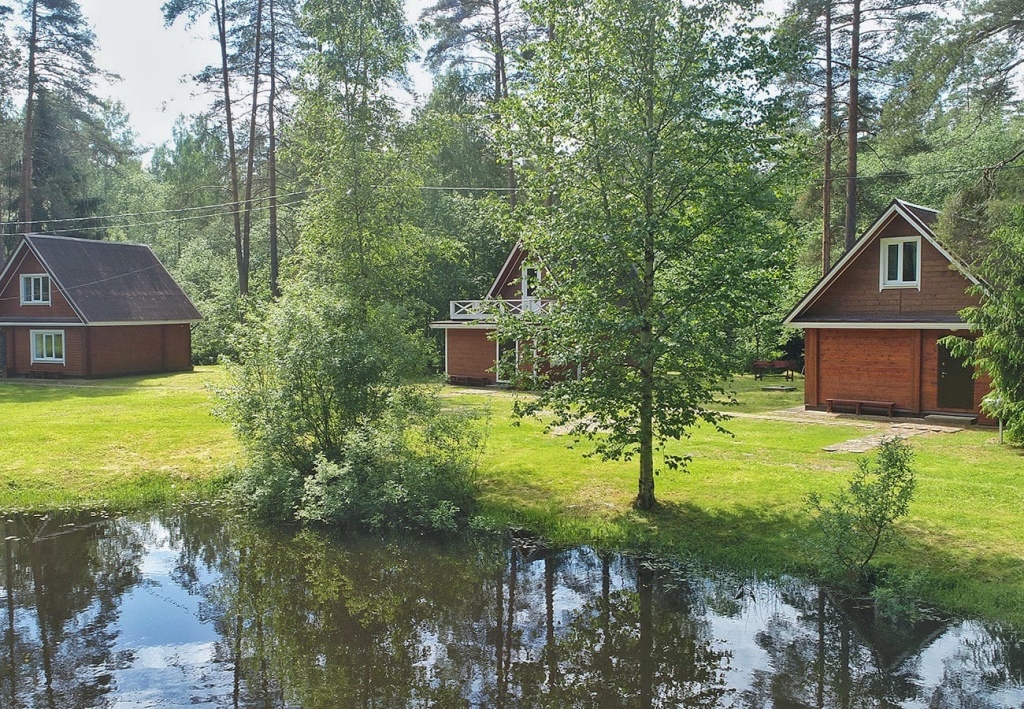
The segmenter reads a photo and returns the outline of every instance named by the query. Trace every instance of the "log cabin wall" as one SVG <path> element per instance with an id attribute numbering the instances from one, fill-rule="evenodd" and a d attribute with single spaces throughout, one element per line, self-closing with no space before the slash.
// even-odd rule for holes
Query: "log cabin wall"
<path id="1" fill-rule="evenodd" d="M 3 283 L 0 283 L 0 320 L 7 318 L 42 318 L 51 319 L 60 318 L 80 323 L 79 317 L 52 279 L 50 283 L 50 305 L 21 305 L 21 274 L 46 274 L 47 272 L 32 252 L 26 249 L 21 252 L 18 263 L 12 267 Z"/>
<path id="2" fill-rule="evenodd" d="M 460 376 L 486 379 L 493 383 L 496 378 L 494 370 L 497 348 L 496 343 L 488 337 L 494 330 L 481 328 L 465 329 L 450 328 L 445 330 L 446 344 L 446 374 L 450 376 Z"/>
<path id="3" fill-rule="evenodd" d="M 888 288 L 880 290 L 879 283 L 881 247 L 878 239 L 896 236 L 915 236 L 916 232 L 902 218 L 896 217 L 865 248 L 861 254 L 801 315 L 801 319 L 812 320 L 819 318 L 840 316 L 855 319 L 915 318 L 925 321 L 931 318 L 955 316 L 962 309 L 977 304 L 977 298 L 964 293 L 972 282 L 952 268 L 949 260 L 925 239 L 921 239 L 921 257 L 920 288 Z"/>

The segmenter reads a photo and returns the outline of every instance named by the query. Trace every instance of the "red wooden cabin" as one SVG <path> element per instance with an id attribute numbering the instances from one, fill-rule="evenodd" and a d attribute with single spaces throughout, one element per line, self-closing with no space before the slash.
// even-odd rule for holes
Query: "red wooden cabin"
<path id="1" fill-rule="evenodd" d="M 26 234 L 0 274 L 0 376 L 98 377 L 134 373 L 181 371 L 191 369 L 191 324 L 202 320 L 199 312 L 148 247 L 144 245 Z"/>
<path id="2" fill-rule="evenodd" d="M 786 317 L 785 324 L 805 329 L 805 406 L 812 409 L 869 408 L 914 415 L 937 414 L 979 415 L 982 398 L 990 391 L 987 377 L 974 378 L 975 371 L 937 342 L 947 335 L 969 333 L 959 311 L 979 301 L 964 291 L 978 281 L 961 261 L 940 244 L 933 229 L 938 212 L 895 199 L 846 255 L 814 287 Z"/>
<path id="3" fill-rule="evenodd" d="M 513 313 L 542 312 L 549 302 L 537 297 L 537 288 L 544 271 L 530 259 L 518 243 L 512 250 L 484 298 L 479 300 L 450 301 L 450 319 L 431 322 L 430 328 L 443 330 L 445 334 L 445 372 L 450 383 L 481 385 L 510 381 L 512 372 L 504 371 L 501 363 L 510 361 L 509 355 L 514 351 L 515 368 L 519 368 L 526 355 L 520 342 L 503 342 L 495 338 L 496 328 L 495 313 L 500 311 Z"/>

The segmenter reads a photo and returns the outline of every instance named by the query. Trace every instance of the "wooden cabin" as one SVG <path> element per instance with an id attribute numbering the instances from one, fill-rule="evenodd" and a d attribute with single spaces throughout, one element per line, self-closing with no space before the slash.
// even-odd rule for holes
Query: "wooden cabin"
<path id="1" fill-rule="evenodd" d="M 31 234 L 25 235 L 0 274 L 0 376 L 79 377 L 100 377 L 127 374 L 191 370 L 191 325 L 201 319 L 201 315 L 148 246 L 144 245 Z"/>
<path id="2" fill-rule="evenodd" d="M 938 343 L 949 334 L 968 334 L 968 327 L 958 312 L 979 302 L 965 291 L 979 280 L 939 242 L 933 229 L 938 217 L 937 211 L 895 199 L 842 259 L 812 289 L 785 318 L 785 325 L 805 330 L 805 404 L 808 409 L 845 410 L 916 415 L 951 414 L 979 417 L 981 400 L 989 391 L 991 383 Z"/>
<path id="3" fill-rule="evenodd" d="M 450 302 L 449 319 L 431 322 L 429 327 L 444 331 L 445 371 L 448 381 L 455 384 L 483 385 L 509 382 L 514 371 L 503 371 L 502 362 L 506 368 L 519 368 L 525 359 L 524 344 L 517 342 L 503 342 L 496 338 L 496 313 L 542 312 L 549 302 L 538 298 L 537 291 L 544 271 L 531 260 L 519 243 L 512 250 L 487 293 L 479 300 L 458 300 Z"/>

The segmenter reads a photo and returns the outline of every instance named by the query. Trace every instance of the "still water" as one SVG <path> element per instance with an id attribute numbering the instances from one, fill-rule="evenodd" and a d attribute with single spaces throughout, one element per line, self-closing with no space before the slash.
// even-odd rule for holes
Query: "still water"
<path id="1" fill-rule="evenodd" d="M 548 552 L 519 545 L 438 546 L 419 542 L 334 539 L 313 532 L 274 533 L 198 508 L 124 517 L 46 515 L 6 520 L 1 585 L 0 707 L 325 707 L 1024 707 L 1024 655 L 1020 635 L 995 625 L 947 618 L 889 624 L 866 609 L 839 604 L 816 587 L 797 581 L 763 582 L 689 573 L 677 567 L 582 549 Z"/>

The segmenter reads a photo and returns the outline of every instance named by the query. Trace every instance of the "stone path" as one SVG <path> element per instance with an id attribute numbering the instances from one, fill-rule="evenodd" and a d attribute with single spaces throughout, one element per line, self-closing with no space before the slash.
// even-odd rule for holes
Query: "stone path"
<path id="1" fill-rule="evenodd" d="M 801 406 L 756 414 L 738 413 L 729 414 L 737 418 L 752 418 L 824 425 L 852 426 L 875 431 L 866 435 L 822 448 L 827 452 L 862 453 L 871 450 L 881 444 L 884 440 L 895 437 L 907 438 L 924 435 L 945 434 L 955 433 L 964 430 L 960 426 L 931 424 L 918 421 L 909 421 L 880 416 L 865 416 L 855 417 L 849 414 L 808 411 Z"/>
<path id="2" fill-rule="evenodd" d="M 822 448 L 827 452 L 858 453 L 866 452 L 878 446 L 885 440 L 896 437 L 907 438 L 923 435 L 936 434 L 947 434 L 959 432 L 963 428 L 951 426 L 939 426 L 923 424 L 900 423 L 891 425 L 887 431 L 873 434 L 859 438 L 849 440 Z"/>

